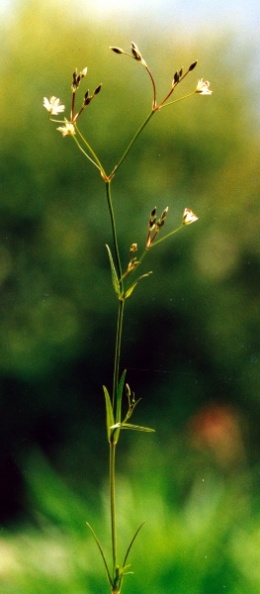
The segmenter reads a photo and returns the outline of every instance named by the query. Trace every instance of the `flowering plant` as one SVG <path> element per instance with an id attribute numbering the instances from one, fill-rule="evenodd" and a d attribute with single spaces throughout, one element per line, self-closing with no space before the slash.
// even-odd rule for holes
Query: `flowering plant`
<path id="1" fill-rule="evenodd" d="M 120 594 L 124 576 L 130 573 L 128 559 L 134 542 L 143 524 L 140 524 L 126 549 L 123 559 L 119 564 L 117 546 L 116 503 L 116 450 L 122 430 L 131 430 L 145 432 L 154 432 L 151 428 L 138 425 L 132 423 L 132 417 L 136 407 L 140 400 L 135 398 L 135 394 L 126 381 L 126 370 L 121 371 L 121 350 L 125 305 L 126 299 L 130 298 L 139 282 L 150 275 L 152 271 L 147 271 L 136 275 L 148 253 L 154 248 L 183 228 L 199 219 L 189 208 L 185 208 L 180 224 L 174 229 L 158 237 L 167 220 L 168 207 L 166 207 L 158 218 L 156 207 L 152 208 L 148 220 L 148 226 L 141 254 L 138 256 L 138 245 L 134 241 L 130 246 L 128 263 L 123 267 L 121 259 L 115 215 L 113 206 L 111 186 L 114 178 L 136 141 L 155 113 L 172 104 L 190 97 L 195 94 L 208 95 L 212 93 L 209 82 L 203 79 L 199 80 L 194 90 L 189 94 L 173 100 L 172 96 L 176 88 L 196 67 L 197 61 L 192 62 L 187 70 L 180 69 L 176 71 L 171 82 L 169 90 L 162 100 L 158 102 L 156 84 L 152 73 L 136 44 L 132 42 L 130 52 L 114 46 L 110 48 L 115 54 L 127 56 L 139 63 L 146 71 L 150 79 L 152 87 L 152 107 L 146 118 L 135 134 L 111 172 L 107 172 L 95 151 L 78 127 L 78 119 L 102 89 L 100 83 L 90 95 L 89 90 L 84 93 L 80 108 L 76 110 L 76 95 L 81 84 L 87 73 L 86 67 L 78 73 L 77 69 L 73 72 L 71 88 L 72 98 L 69 119 L 57 120 L 57 116 L 65 111 L 65 107 L 57 97 L 44 98 L 43 105 L 50 115 L 55 117 L 54 121 L 60 124 L 57 128 L 63 137 L 71 136 L 77 147 L 85 157 L 98 171 L 105 186 L 108 210 L 111 226 L 113 242 L 113 249 L 106 245 L 111 273 L 112 285 L 118 307 L 111 391 L 103 385 L 106 413 L 106 431 L 109 448 L 109 478 L 112 568 L 108 562 L 102 546 L 92 527 L 88 524 L 102 557 L 108 581 L 112 594 Z M 126 413 L 123 414 L 123 395 L 127 403 Z"/>

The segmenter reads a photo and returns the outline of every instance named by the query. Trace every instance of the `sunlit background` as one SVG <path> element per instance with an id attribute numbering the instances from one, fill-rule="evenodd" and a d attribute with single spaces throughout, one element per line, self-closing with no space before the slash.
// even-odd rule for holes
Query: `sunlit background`
<path id="1" fill-rule="evenodd" d="M 106 578 L 97 547 L 85 525 L 88 520 L 93 526 L 109 556 L 109 520 L 107 508 L 107 451 L 102 383 L 111 386 L 116 310 L 105 246 L 112 243 L 103 182 L 69 138 L 63 139 L 42 108 L 42 97 L 59 96 L 69 112 L 71 76 L 75 68 L 89 67 L 85 85 L 91 92 L 102 82 L 102 90 L 82 116 L 81 128 L 109 172 L 151 108 L 151 84 L 144 70 L 134 61 L 110 52 L 111 44 L 128 49 L 135 40 L 154 74 L 160 99 L 167 93 L 175 71 L 198 59 L 198 66 L 176 91 L 178 98 L 194 89 L 200 77 L 211 81 L 212 97 L 193 96 L 156 114 L 113 181 L 113 192 L 121 249 L 126 266 L 131 242 L 145 243 L 149 214 L 156 204 L 159 213 L 169 205 L 166 232 L 178 225 L 185 207 L 193 209 L 200 219 L 147 256 L 143 272 L 154 270 L 141 284 L 127 304 L 121 368 L 128 368 L 127 380 L 141 401 L 136 410 L 135 422 L 156 428 L 156 434 L 123 434 L 118 458 L 118 503 L 119 547 L 122 554 L 139 524 L 146 521 L 130 556 L 134 574 L 126 578 L 123 591 L 175 594 L 255 594 L 260 591 L 259 456 L 259 230 L 259 32 L 260 10 L 258 1 L 134 1 L 2 0 L 0 7 L 1 25 L 0 289 L 0 380 L 2 417 L 0 459 L 1 478 L 0 501 L 0 591 L 6 594 L 91 594 L 107 591 Z"/>

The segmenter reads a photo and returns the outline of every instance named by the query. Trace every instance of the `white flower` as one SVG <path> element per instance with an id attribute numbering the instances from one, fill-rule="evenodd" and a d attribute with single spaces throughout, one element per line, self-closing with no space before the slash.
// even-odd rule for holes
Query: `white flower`
<path id="1" fill-rule="evenodd" d="M 88 69 L 86 66 L 80 73 L 81 78 L 83 78 L 87 75 L 87 71 Z"/>
<path id="2" fill-rule="evenodd" d="M 198 220 L 198 218 L 193 212 L 193 211 L 187 208 L 185 208 L 182 219 L 182 224 L 184 225 L 188 225 Z"/>
<path id="3" fill-rule="evenodd" d="M 73 124 L 72 123 L 65 120 L 65 125 L 57 128 L 57 130 L 61 132 L 64 138 L 66 136 L 72 135 L 72 136 L 76 134 L 75 128 Z"/>
<path id="4" fill-rule="evenodd" d="M 43 101 L 43 105 L 50 114 L 54 116 L 57 115 L 65 110 L 65 106 L 60 103 L 60 99 L 57 98 L 53 96 L 49 99 L 45 97 L 44 97 Z"/>
<path id="5" fill-rule="evenodd" d="M 194 92 L 199 93 L 205 95 L 211 95 L 212 93 L 212 92 L 209 87 L 210 87 L 210 82 L 205 80 L 203 78 L 199 80 L 197 84 L 196 91 Z"/>

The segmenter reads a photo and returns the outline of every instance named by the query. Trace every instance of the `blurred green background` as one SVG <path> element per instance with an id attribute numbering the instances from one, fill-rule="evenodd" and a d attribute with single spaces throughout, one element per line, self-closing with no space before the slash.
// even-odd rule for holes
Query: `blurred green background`
<path id="1" fill-rule="evenodd" d="M 192 90 L 201 76 L 211 81 L 212 97 L 195 96 L 156 114 L 112 183 L 122 257 L 127 264 L 130 243 L 145 241 L 149 214 L 155 204 L 160 212 L 168 205 L 167 231 L 178 225 L 185 206 L 195 210 L 200 222 L 187 228 L 149 255 L 143 268 L 155 273 L 142 282 L 127 304 L 122 363 L 128 370 L 127 380 L 142 402 L 136 410 L 135 422 L 155 427 L 155 435 L 123 434 L 118 463 L 118 517 L 122 555 L 138 524 L 146 522 L 132 552 L 134 575 L 126 578 L 125 591 L 182 594 L 255 594 L 260 591 L 258 310 L 259 246 L 258 213 L 259 185 L 259 50 L 254 29 L 242 28 L 242 3 L 228 3 L 229 13 L 213 2 L 211 15 L 203 0 L 197 6 L 164 1 L 148 3 L 95 3 L 26 0 L 11 3 L 1 15 L 1 129 L 0 274 L 1 296 L 0 323 L 0 375 L 2 422 L 0 437 L 0 464 L 2 483 L 0 494 L 0 591 L 9 594 L 51 593 L 85 594 L 106 591 L 105 578 L 99 555 L 84 522 L 89 521 L 109 550 L 109 522 L 107 510 L 107 452 L 102 384 L 110 386 L 116 311 L 105 245 L 112 243 L 104 188 L 98 174 L 83 158 L 70 138 L 61 138 L 42 107 L 42 96 L 59 96 L 69 110 L 71 73 L 88 65 L 86 85 L 92 92 L 101 81 L 104 88 L 82 117 L 81 129 L 110 171 L 151 107 L 151 85 L 145 72 L 135 62 L 108 51 L 110 44 L 128 48 L 132 39 L 138 44 L 157 81 L 159 98 L 166 94 L 175 71 L 199 58 L 198 66 L 177 91 L 179 96 Z M 257 21 L 257 3 L 247 6 L 247 14 Z"/>

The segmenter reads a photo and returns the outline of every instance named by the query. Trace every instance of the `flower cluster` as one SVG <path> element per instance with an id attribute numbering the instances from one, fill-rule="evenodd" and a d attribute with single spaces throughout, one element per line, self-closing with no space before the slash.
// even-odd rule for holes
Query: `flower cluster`
<path id="1" fill-rule="evenodd" d="M 154 77 L 147 63 L 144 59 L 139 49 L 133 41 L 131 44 L 131 53 L 126 51 L 119 47 L 111 46 L 110 48 L 114 53 L 128 56 L 135 59 L 137 61 L 145 68 L 151 80 L 153 89 L 153 97 L 152 108 L 155 112 L 162 108 L 175 102 L 169 100 L 173 92 L 179 83 L 183 81 L 186 76 L 197 66 L 198 60 L 192 62 L 187 70 L 185 72 L 183 69 L 177 70 L 174 74 L 169 92 L 166 95 L 158 104 L 157 99 L 157 91 Z M 181 98 L 182 99 L 189 97 L 195 93 L 199 93 L 205 95 L 209 95 L 213 92 L 209 89 L 210 83 L 202 78 L 198 82 L 196 89 L 192 93 Z"/>
<path id="2" fill-rule="evenodd" d="M 75 124 L 81 114 L 85 108 L 89 105 L 92 100 L 100 91 L 102 86 L 101 84 L 97 86 L 92 95 L 89 94 L 89 90 L 86 91 L 83 98 L 83 102 L 79 111 L 75 114 L 75 96 L 80 84 L 83 79 L 87 74 L 87 66 L 83 70 L 78 73 L 77 69 L 73 72 L 72 79 L 71 89 L 72 95 L 72 99 L 70 116 L 70 120 L 64 119 L 63 123 L 65 124 L 56 129 L 61 133 L 63 137 L 68 136 L 75 136 L 76 132 Z M 50 115 L 56 116 L 65 111 L 65 106 L 59 101 L 61 100 L 53 96 L 49 100 L 46 96 L 43 100 L 43 105 Z"/>

